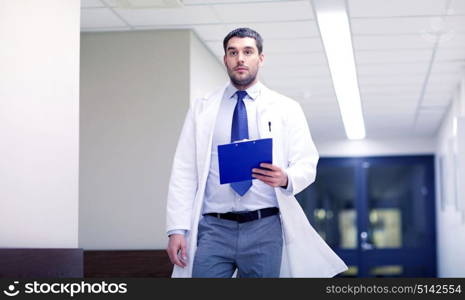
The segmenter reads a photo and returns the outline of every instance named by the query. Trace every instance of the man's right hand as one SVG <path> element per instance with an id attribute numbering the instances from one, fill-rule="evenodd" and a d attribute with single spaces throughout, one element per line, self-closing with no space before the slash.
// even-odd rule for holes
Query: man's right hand
<path id="1" fill-rule="evenodd" d="M 171 263 L 172 263 L 179 266 L 184 268 L 187 264 L 186 265 L 187 256 L 186 245 L 186 241 L 184 235 L 180 234 L 173 234 L 169 236 L 169 241 L 168 246 L 166 250 L 169 256 Z"/>

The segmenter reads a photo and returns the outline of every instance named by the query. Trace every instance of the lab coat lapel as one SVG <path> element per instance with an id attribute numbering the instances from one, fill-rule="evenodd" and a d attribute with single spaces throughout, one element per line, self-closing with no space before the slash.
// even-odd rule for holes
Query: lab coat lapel
<path id="1" fill-rule="evenodd" d="M 207 176 L 206 171 L 209 167 L 211 155 L 211 148 L 214 129 L 222 97 L 226 87 L 218 90 L 211 95 L 200 100 L 203 103 L 197 117 L 197 126 L 196 130 L 197 134 L 197 166 L 199 166 L 198 173 L 201 185 L 205 181 Z"/>
<path id="2" fill-rule="evenodd" d="M 260 96 L 257 100 L 257 119 L 259 134 L 260 138 L 273 138 L 273 159 L 272 163 L 279 166 L 282 164 L 279 160 L 280 156 L 280 140 L 281 142 L 280 134 L 278 126 L 280 122 L 275 110 L 276 103 L 276 99 L 274 94 L 267 87 L 263 86 Z"/>
<path id="3" fill-rule="evenodd" d="M 272 122 L 272 113 L 271 111 L 274 100 L 270 97 L 268 89 L 262 85 L 262 90 L 259 97 L 257 99 L 257 119 L 259 134 L 260 138 L 268 138 L 272 137 L 272 133 L 270 129 L 269 123 Z"/>

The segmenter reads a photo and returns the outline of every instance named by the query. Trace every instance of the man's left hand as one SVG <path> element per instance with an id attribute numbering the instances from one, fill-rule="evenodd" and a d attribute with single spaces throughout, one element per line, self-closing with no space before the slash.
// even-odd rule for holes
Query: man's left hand
<path id="1" fill-rule="evenodd" d="M 288 183 L 288 177 L 286 173 L 282 169 L 277 166 L 267 163 L 261 163 L 260 166 L 262 169 L 256 168 L 252 169 L 252 177 L 256 178 L 269 185 L 273 187 L 281 187 L 286 188 Z"/>

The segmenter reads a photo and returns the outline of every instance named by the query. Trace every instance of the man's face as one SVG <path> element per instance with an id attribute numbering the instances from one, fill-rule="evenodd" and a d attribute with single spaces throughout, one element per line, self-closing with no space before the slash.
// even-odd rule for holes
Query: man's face
<path id="1" fill-rule="evenodd" d="M 224 62 L 229 76 L 233 84 L 237 87 L 241 87 L 246 88 L 256 82 L 257 73 L 263 62 L 264 57 L 263 54 L 259 54 L 256 45 L 255 39 L 247 37 L 242 38 L 234 37 L 228 41 L 224 58 Z"/>

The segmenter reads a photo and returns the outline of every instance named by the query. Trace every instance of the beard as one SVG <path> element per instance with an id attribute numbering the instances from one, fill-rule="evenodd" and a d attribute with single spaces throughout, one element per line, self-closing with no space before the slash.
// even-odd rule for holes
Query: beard
<path id="1" fill-rule="evenodd" d="M 237 86 L 247 86 L 255 80 L 257 75 L 257 72 L 251 73 L 247 76 L 241 79 L 236 77 L 233 70 L 228 70 L 228 74 L 232 83 Z"/>

